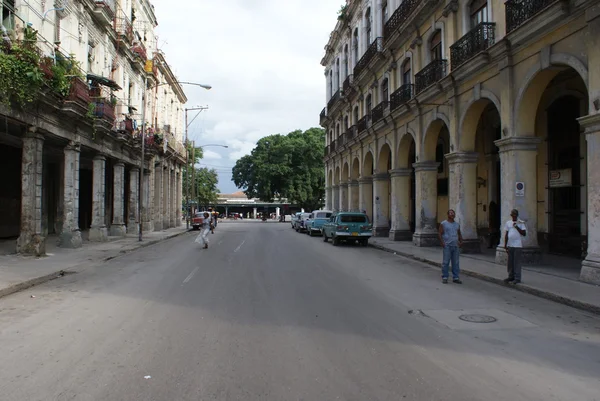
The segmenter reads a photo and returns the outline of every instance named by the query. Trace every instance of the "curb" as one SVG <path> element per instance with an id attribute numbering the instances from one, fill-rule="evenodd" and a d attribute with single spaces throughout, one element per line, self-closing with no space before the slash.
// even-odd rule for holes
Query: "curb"
<path id="1" fill-rule="evenodd" d="M 585 311 L 600 315 L 600 306 L 564 297 L 551 292 L 532 287 L 525 284 L 513 285 L 506 284 L 502 280 L 470 270 L 461 268 L 461 273 L 467 276 L 499 285 L 503 287 L 526 293 Z M 427 264 L 431 267 L 441 268 L 441 263 L 418 257 L 408 253 L 398 251 L 376 244 L 369 243 L 370 247 L 420 262 Z"/>
<path id="2" fill-rule="evenodd" d="M 84 270 L 83 269 L 79 270 L 75 268 L 79 265 L 71 265 L 54 272 L 50 273 L 18 283 L 13 284 L 5 288 L 0 289 L 0 298 L 2 298 L 15 293 L 53 280 L 62 277 L 67 274 L 74 274 Z M 189 232 L 188 230 L 176 233 L 167 236 L 167 237 L 146 242 L 132 248 L 120 251 L 118 254 L 104 258 L 101 262 L 106 262 L 125 255 L 145 247 L 180 236 Z"/>

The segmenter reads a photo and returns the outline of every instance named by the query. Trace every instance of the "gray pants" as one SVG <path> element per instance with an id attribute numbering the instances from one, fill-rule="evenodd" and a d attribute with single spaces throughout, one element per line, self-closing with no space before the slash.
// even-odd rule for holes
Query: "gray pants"
<path id="1" fill-rule="evenodd" d="M 521 281 L 521 270 L 522 252 L 522 248 L 508 247 L 508 262 L 507 266 L 508 274 L 508 278 Z"/>

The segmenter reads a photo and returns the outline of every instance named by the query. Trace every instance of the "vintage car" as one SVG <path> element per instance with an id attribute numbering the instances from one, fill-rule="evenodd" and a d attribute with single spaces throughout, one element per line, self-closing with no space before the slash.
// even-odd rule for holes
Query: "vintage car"
<path id="1" fill-rule="evenodd" d="M 306 231 L 307 227 L 307 221 L 310 219 L 311 213 L 308 213 L 304 212 L 306 213 L 301 213 L 298 217 L 298 221 L 296 225 L 295 230 L 298 232 L 302 232 Z"/>
<path id="2" fill-rule="evenodd" d="M 356 242 L 367 247 L 369 238 L 372 236 L 372 227 L 366 214 L 357 212 L 340 212 L 331 216 L 328 222 L 324 223 L 322 230 L 324 241 L 326 242 L 331 238 L 333 245 L 337 246 L 341 241 L 350 242 Z"/>
<path id="3" fill-rule="evenodd" d="M 297 227 L 295 226 L 299 225 L 300 221 L 301 212 L 298 212 L 292 215 L 291 223 L 292 229 L 297 230 Z"/>
<path id="4" fill-rule="evenodd" d="M 312 236 L 317 235 L 321 235 L 322 226 L 329 220 L 333 213 L 332 211 L 324 210 L 316 210 L 311 213 L 309 218 L 306 222 L 306 230 L 308 235 Z"/>

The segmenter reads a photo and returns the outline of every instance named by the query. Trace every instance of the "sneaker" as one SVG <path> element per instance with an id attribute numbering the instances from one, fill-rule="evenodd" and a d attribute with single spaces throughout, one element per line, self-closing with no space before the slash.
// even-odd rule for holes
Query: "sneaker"
<path id="1" fill-rule="evenodd" d="M 511 284 L 517 284 L 521 283 L 521 280 L 516 279 L 512 281 Z"/>
<path id="2" fill-rule="evenodd" d="M 447 278 L 443 278 L 442 281 L 443 284 L 447 284 L 448 283 L 448 279 Z"/>
<path id="3" fill-rule="evenodd" d="M 453 279 L 453 283 L 458 284 L 462 284 L 462 281 L 459 279 Z"/>
<path id="4" fill-rule="evenodd" d="M 514 281 L 514 279 L 512 278 L 507 278 L 502 281 L 506 284 L 508 284 Z"/>

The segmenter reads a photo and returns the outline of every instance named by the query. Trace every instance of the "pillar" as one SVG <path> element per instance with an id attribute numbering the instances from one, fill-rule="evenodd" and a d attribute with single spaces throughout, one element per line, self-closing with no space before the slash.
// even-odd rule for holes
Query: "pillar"
<path id="1" fill-rule="evenodd" d="M 392 200 L 391 215 L 391 229 L 389 233 L 389 239 L 395 241 L 412 241 L 412 234 L 410 226 L 410 176 L 413 169 L 407 168 L 401 169 L 391 170 Z"/>
<path id="2" fill-rule="evenodd" d="M 176 172 L 177 172 L 176 199 L 176 226 L 181 227 L 183 223 L 182 222 L 182 190 L 183 192 L 182 183 L 182 169 L 178 165 Z"/>
<path id="3" fill-rule="evenodd" d="M 172 163 L 169 167 L 170 173 L 170 203 L 169 212 L 170 226 L 171 228 L 176 226 L 176 205 L 177 207 L 176 196 L 177 192 L 176 190 L 177 186 L 176 181 L 176 174 L 175 167 Z"/>
<path id="4" fill-rule="evenodd" d="M 164 196 L 163 190 L 164 192 L 163 168 L 161 162 L 156 162 L 154 166 L 155 175 L 154 202 L 154 228 L 157 232 L 163 229 L 163 223 L 162 212 Z"/>
<path id="5" fill-rule="evenodd" d="M 168 164 L 163 164 L 163 206 L 161 212 L 162 213 L 163 229 L 167 229 L 170 228 L 170 217 L 169 212 L 171 204 L 170 195 L 170 188 L 171 184 L 170 179 L 170 169 Z"/>
<path id="6" fill-rule="evenodd" d="M 140 225 L 139 216 L 139 177 L 140 170 L 137 168 L 132 168 L 130 171 L 130 182 L 128 216 L 127 229 L 127 233 L 134 234 L 139 233 L 139 223 Z M 146 198 L 147 191 L 144 187 L 144 197 Z"/>
<path id="7" fill-rule="evenodd" d="M 348 208 L 349 211 L 359 211 L 359 184 L 358 180 L 353 180 L 348 182 L 348 199 L 349 203 Z"/>
<path id="8" fill-rule="evenodd" d="M 373 181 L 371 176 L 367 177 L 364 177 L 359 180 L 359 212 L 365 212 L 369 218 L 372 223 L 373 221 L 372 205 L 373 199 Z"/>
<path id="9" fill-rule="evenodd" d="M 257 219 L 257 208 L 253 208 L 253 219 Z"/>
<path id="10" fill-rule="evenodd" d="M 494 142 L 499 149 L 501 161 L 501 191 L 502 195 L 501 204 L 501 240 L 496 252 L 496 263 L 506 264 L 507 255 L 504 249 L 504 238 L 505 234 L 504 225 L 510 218 L 510 211 L 516 208 L 519 212 L 519 219 L 525 221 L 527 234 L 523 239 L 523 264 L 530 264 L 540 263 L 541 253 L 537 239 L 537 149 L 542 138 L 532 137 L 508 137 Z M 522 196 L 518 192 L 515 185 L 519 182 L 524 183 L 524 192 Z"/>
<path id="11" fill-rule="evenodd" d="M 449 204 L 450 208 L 455 210 L 456 214 L 456 220 L 460 225 L 461 232 L 463 239 L 462 253 L 481 253 L 481 245 L 478 237 L 477 228 L 477 168 L 478 154 L 471 152 L 457 152 L 447 156 L 449 167 Z"/>
<path id="12" fill-rule="evenodd" d="M 390 229 L 389 224 L 389 189 L 390 181 L 389 174 L 385 173 L 380 173 L 373 176 L 373 202 L 374 206 L 373 223 L 373 232 L 376 237 L 388 237 Z"/>
<path id="13" fill-rule="evenodd" d="M 415 171 L 416 179 L 416 198 L 415 202 L 417 206 L 416 214 L 415 231 L 413 235 L 413 244 L 420 247 L 429 246 L 435 246 L 439 244 L 437 223 L 437 175 L 439 163 L 432 161 L 413 163 Z"/>
<path id="14" fill-rule="evenodd" d="M 340 186 L 335 184 L 332 188 L 333 200 L 333 210 L 336 211 L 340 211 Z"/>
<path id="15" fill-rule="evenodd" d="M 108 240 L 108 234 L 105 222 L 105 210 L 106 188 L 106 157 L 102 155 L 96 155 L 93 160 L 93 166 L 92 213 L 92 219 L 89 237 L 89 241 L 96 242 L 103 242 Z"/>
<path id="16" fill-rule="evenodd" d="M 23 139 L 23 143 L 21 167 L 21 218 L 20 235 L 17 240 L 16 249 L 18 253 L 30 255 L 40 256 L 45 254 L 45 238 L 42 232 L 42 198 L 43 182 L 42 178 L 43 174 L 43 149 L 44 137 L 36 132 L 35 128 L 30 128 Z"/>
<path id="17" fill-rule="evenodd" d="M 117 162 L 114 167 L 113 196 L 113 218 L 110 230 L 111 236 L 119 236 L 123 237 L 126 236 L 126 226 L 124 220 L 124 201 L 125 167 L 123 162 Z"/>
<path id="18" fill-rule="evenodd" d="M 143 180 L 144 189 L 143 194 L 144 198 L 142 201 L 142 214 L 141 218 L 144 232 L 150 232 L 154 231 L 154 210 L 155 188 L 155 178 L 154 159 L 152 158 L 149 163 L 149 169 L 144 169 Z"/>
<path id="19" fill-rule="evenodd" d="M 82 245 L 82 239 L 79 224 L 79 181 L 80 159 L 80 144 L 71 141 L 64 149 L 63 187 L 63 200 L 62 229 L 58 241 L 59 246 L 65 248 L 80 248 Z"/>
<path id="20" fill-rule="evenodd" d="M 332 188 L 333 187 L 329 186 L 325 188 L 326 194 L 326 209 L 329 210 L 333 210 L 333 195 Z"/>
<path id="21" fill-rule="evenodd" d="M 276 220 L 279 220 L 280 216 L 280 207 L 276 207 Z"/>
<path id="22" fill-rule="evenodd" d="M 347 181 L 346 183 L 342 183 L 339 185 L 340 195 L 340 199 L 339 210 L 342 211 L 347 211 L 349 210 L 348 206 L 348 191 L 349 187 Z"/>
<path id="23" fill-rule="evenodd" d="M 587 145 L 587 189 L 588 221 L 587 254 L 585 259 L 582 263 L 580 274 L 580 280 L 595 284 L 600 284 L 600 113 L 592 115 L 579 119 L 580 124 L 585 130 Z"/>

